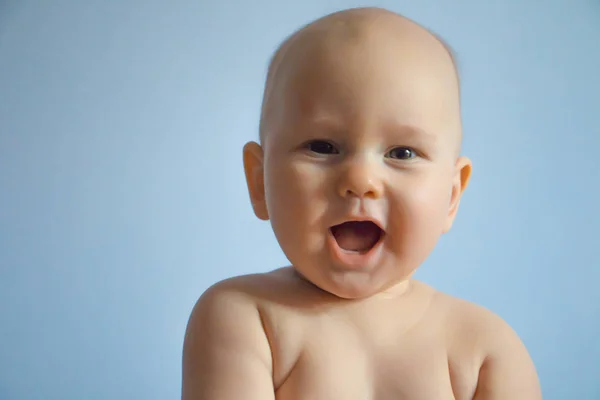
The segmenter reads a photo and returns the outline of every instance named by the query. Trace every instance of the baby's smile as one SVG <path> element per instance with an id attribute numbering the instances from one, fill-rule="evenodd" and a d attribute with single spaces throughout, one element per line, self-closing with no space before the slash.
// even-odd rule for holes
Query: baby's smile
<path id="1" fill-rule="evenodd" d="M 385 233 L 377 224 L 372 221 L 348 221 L 331 227 L 330 230 L 337 244 L 342 250 L 351 254 L 364 254 L 371 250 L 383 237 Z"/>
<path id="2" fill-rule="evenodd" d="M 333 226 L 329 229 L 328 242 L 330 253 L 333 259 L 334 264 L 343 269 L 360 270 L 369 269 L 381 261 L 383 243 L 386 233 L 375 221 L 366 219 L 368 220 L 350 220 Z"/>

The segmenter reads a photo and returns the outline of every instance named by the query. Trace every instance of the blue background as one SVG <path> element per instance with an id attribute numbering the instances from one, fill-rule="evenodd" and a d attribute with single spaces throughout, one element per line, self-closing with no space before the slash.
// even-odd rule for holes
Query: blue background
<path id="1" fill-rule="evenodd" d="M 506 319 L 523 338 L 537 366 L 546 399 L 600 399 L 600 239 L 600 2 L 596 1 L 378 1 L 220 1 L 0 1 L 0 399 L 172 399 L 180 397 L 181 349 L 187 318 L 196 299 L 211 283 L 229 276 L 269 270 L 287 263 L 269 227 L 252 215 L 242 170 L 241 149 L 245 141 L 255 139 L 267 60 L 283 38 L 304 23 L 333 11 L 359 5 L 379 5 L 405 14 L 442 35 L 457 52 L 463 84 L 465 133 L 464 153 L 474 160 L 474 175 L 452 232 L 444 237 L 417 277 L 445 291 L 488 307 Z"/>

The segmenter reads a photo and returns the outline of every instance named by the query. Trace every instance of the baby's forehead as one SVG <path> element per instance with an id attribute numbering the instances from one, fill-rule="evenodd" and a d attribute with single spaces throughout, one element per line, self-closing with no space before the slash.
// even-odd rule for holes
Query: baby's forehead
<path id="1" fill-rule="evenodd" d="M 460 104 L 457 76 L 453 60 L 448 48 L 430 32 L 411 21 L 396 14 L 378 11 L 351 11 L 326 17 L 311 24 L 297 32 L 286 40 L 275 53 L 269 68 L 265 89 L 261 119 L 261 142 L 266 134 L 270 119 L 290 102 L 302 101 L 316 103 L 323 101 L 323 96 L 330 95 L 335 91 L 329 83 L 336 80 L 336 75 L 343 72 L 348 73 L 348 59 L 359 60 L 355 68 L 360 74 L 362 69 L 369 67 L 375 71 L 386 66 L 392 66 L 383 74 L 389 76 L 393 79 L 400 74 L 399 70 L 414 71 L 412 75 L 405 77 L 405 83 L 415 81 L 417 74 L 423 75 L 424 70 L 431 69 L 431 76 L 427 77 L 428 82 L 445 81 L 442 85 L 445 92 L 454 92 Z M 385 77 L 379 80 L 386 84 Z M 374 73 L 374 79 L 379 75 Z"/>
<path id="2" fill-rule="evenodd" d="M 403 54 L 407 62 L 416 55 L 423 57 L 433 57 L 448 62 L 455 68 L 453 51 L 440 37 L 411 20 L 397 14 L 388 11 L 375 8 L 353 9 L 328 15 L 309 24 L 292 34 L 278 47 L 269 64 L 267 82 L 276 81 L 284 70 L 306 61 L 339 54 L 343 50 L 353 49 L 363 51 L 374 48 L 384 48 L 392 54 Z"/>

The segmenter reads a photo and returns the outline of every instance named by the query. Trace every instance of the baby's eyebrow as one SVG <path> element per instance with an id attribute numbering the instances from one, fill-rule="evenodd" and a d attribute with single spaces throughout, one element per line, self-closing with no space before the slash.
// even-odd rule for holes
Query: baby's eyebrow
<path id="1" fill-rule="evenodd" d="M 346 124 L 343 119 L 337 118 L 332 115 L 328 113 L 318 113 L 311 116 L 305 120 L 306 124 L 311 126 L 323 129 L 335 131 L 342 131 L 346 129 Z"/>
<path id="2" fill-rule="evenodd" d="M 389 132 L 394 133 L 407 138 L 416 139 L 423 139 L 431 141 L 436 141 L 439 136 L 431 132 L 416 125 L 401 123 L 395 123 L 390 123 L 385 127 Z"/>
<path id="3" fill-rule="evenodd" d="M 392 121 L 375 128 L 409 140 L 423 140 L 431 142 L 437 141 L 439 135 L 413 124 Z M 334 116 L 327 113 L 318 113 L 307 119 L 306 122 L 309 126 L 334 132 L 342 132 L 348 129 L 346 123 L 341 119 L 335 118 Z"/>

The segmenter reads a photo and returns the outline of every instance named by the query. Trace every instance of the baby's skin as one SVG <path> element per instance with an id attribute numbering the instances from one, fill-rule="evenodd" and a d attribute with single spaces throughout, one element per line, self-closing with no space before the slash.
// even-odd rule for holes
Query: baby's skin
<path id="1" fill-rule="evenodd" d="M 380 400 L 395 399 L 418 400 L 540 400 L 541 392 L 534 364 L 518 336 L 502 319 L 486 309 L 437 291 L 412 277 L 442 236 L 450 230 L 471 173 L 471 160 L 461 155 L 462 132 L 459 81 L 451 51 L 437 36 L 402 16 L 378 8 L 360 8 L 334 13 L 313 22 L 291 36 L 280 46 L 270 65 L 263 102 L 259 143 L 251 142 L 244 147 L 244 166 L 253 210 L 258 218 L 270 221 L 276 237 L 291 266 L 265 273 L 236 277 L 215 284 L 200 297 L 189 320 L 183 351 L 183 400 Z"/>

